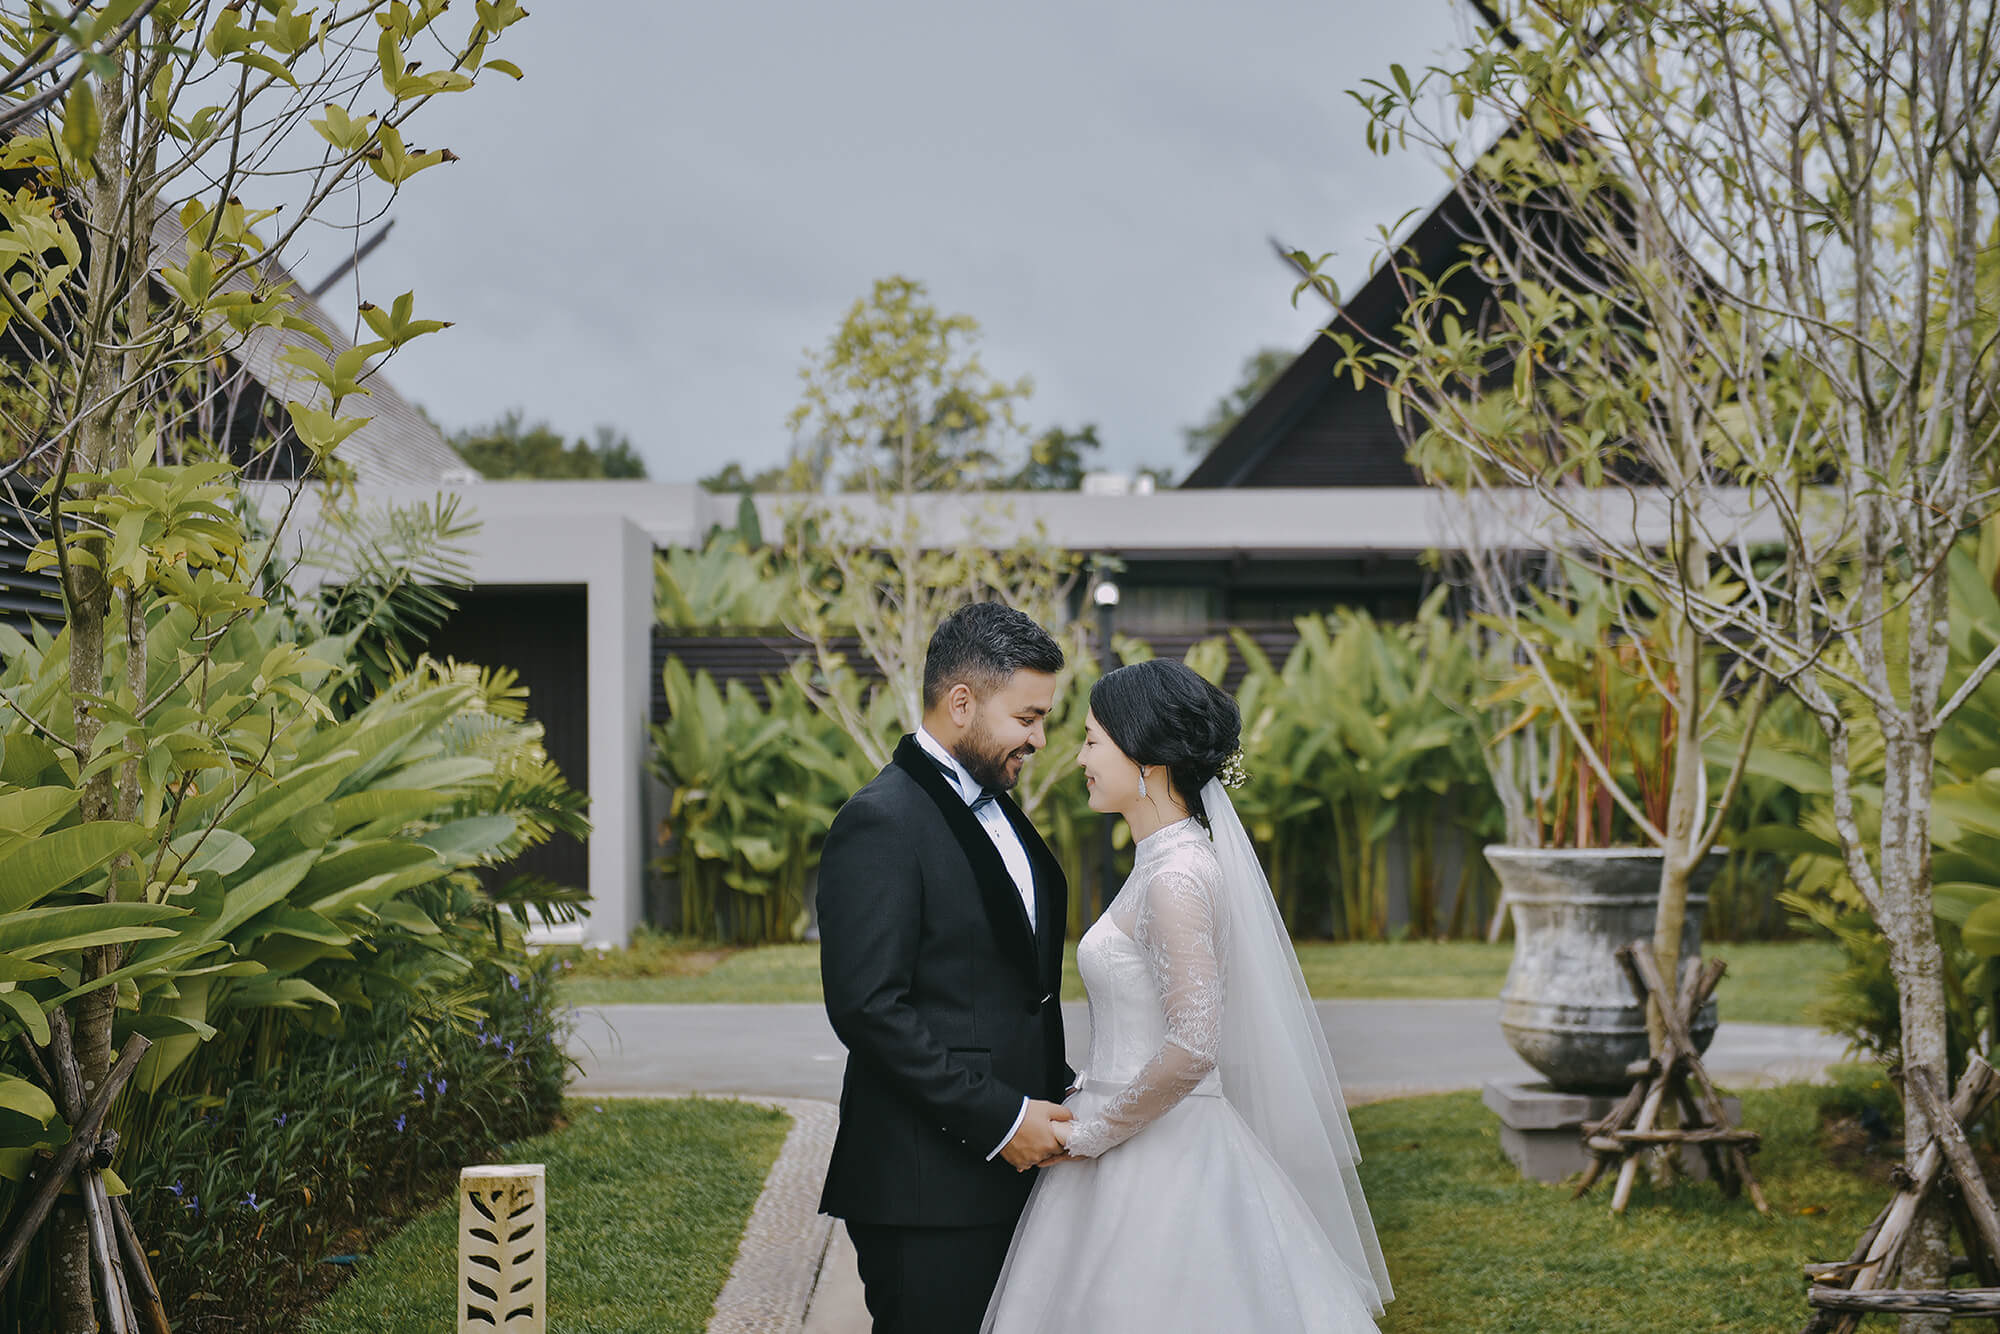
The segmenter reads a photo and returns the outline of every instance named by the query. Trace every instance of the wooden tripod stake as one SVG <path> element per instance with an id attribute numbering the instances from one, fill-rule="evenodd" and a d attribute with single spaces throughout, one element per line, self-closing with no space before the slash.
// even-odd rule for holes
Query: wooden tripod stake
<path id="1" fill-rule="evenodd" d="M 65 1182 L 75 1181 L 89 1229 L 92 1258 L 111 1334 L 172 1334 L 164 1305 L 122 1200 L 110 1198 L 101 1173 L 109 1160 L 108 1143 L 98 1134 L 111 1105 L 149 1047 L 150 1040 L 136 1033 L 128 1039 L 102 1087 L 86 1103 L 65 1013 L 59 1007 L 49 1012 L 51 1037 L 46 1060 L 23 1038 L 23 1044 L 71 1126 L 71 1139 L 31 1179 L 34 1184 L 0 1240 L 0 1290 L 9 1282 L 33 1240 L 52 1214 Z"/>
<path id="2" fill-rule="evenodd" d="M 2000 1316 L 2000 1216 L 1962 1129 L 1982 1117 L 2000 1094 L 2000 1076 L 1981 1056 L 1974 1054 L 1948 1105 L 1927 1069 L 1911 1068 L 1901 1072 L 1905 1098 L 1923 1111 L 1931 1127 L 1930 1137 L 1897 1169 L 1897 1191 L 1864 1233 L 1847 1261 L 1806 1265 L 1808 1305 L 1814 1309 L 1802 1334 L 1852 1334 L 1866 1313 L 1943 1314 L 1951 1318 Z M 1952 1271 L 1975 1273 L 1982 1287 L 1944 1290 L 1897 1289 L 1907 1243 L 1926 1197 L 1939 1191 L 1968 1254 L 1952 1263 Z M 1946 1194 L 1947 1182 L 1956 1187 L 1956 1194 Z"/>
<path id="3" fill-rule="evenodd" d="M 1617 952 L 1643 1007 L 1649 997 L 1657 999 L 1667 1034 L 1660 1054 L 1630 1068 L 1635 1084 L 1605 1119 L 1583 1126 L 1585 1145 L 1593 1158 L 1572 1198 L 1586 1194 L 1612 1160 L 1620 1163 L 1611 1209 L 1621 1214 L 1627 1206 L 1643 1154 L 1658 1147 L 1688 1144 L 1700 1148 L 1712 1177 L 1732 1199 L 1746 1188 L 1759 1214 L 1769 1214 L 1769 1206 L 1749 1166 L 1748 1155 L 1759 1147 L 1758 1133 L 1729 1126 L 1720 1097 L 1706 1071 L 1691 1033 L 1692 1021 L 1719 982 L 1727 965 L 1711 959 L 1678 998 L 1662 981 L 1649 941 L 1623 945 Z M 1659 1126 L 1660 1111 L 1672 1100 L 1682 1114 L 1678 1127 Z"/>

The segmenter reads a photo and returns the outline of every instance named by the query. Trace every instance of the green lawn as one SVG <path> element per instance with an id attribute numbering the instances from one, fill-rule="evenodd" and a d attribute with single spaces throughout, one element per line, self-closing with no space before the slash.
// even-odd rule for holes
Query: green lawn
<path id="1" fill-rule="evenodd" d="M 1353 1116 L 1364 1155 L 1363 1180 L 1397 1294 L 1381 1326 L 1384 1334 L 1619 1334 L 1640 1330 L 1758 1332 L 1795 1329 L 1806 1319 L 1800 1264 L 1844 1257 L 1888 1195 L 1888 1188 L 1831 1165 L 1817 1140 L 1816 1107 L 1825 1090 L 1792 1086 L 1742 1092 L 1744 1125 L 1764 1133 L 1764 1147 L 1751 1161 L 1772 1205 L 1772 1216 L 1760 1219 L 1746 1200 L 1728 1201 L 1706 1183 L 1681 1183 L 1663 1196 L 1641 1183 L 1624 1217 L 1610 1215 L 1608 1182 L 1577 1203 L 1567 1189 L 1524 1181 L 1499 1151 L 1495 1121 L 1474 1092 L 1400 1100 L 1355 1109 Z"/>
<path id="2" fill-rule="evenodd" d="M 576 1100 L 567 1109 L 571 1124 L 551 1134 L 508 1147 L 506 1161 L 544 1163 L 548 1173 L 550 1334 L 700 1334 L 734 1261 L 743 1228 L 792 1123 L 782 1111 L 730 1100 Z M 356 1277 L 316 1311 L 306 1328 L 312 1334 L 429 1334 L 454 1328 L 457 1205 L 448 1202 L 418 1217 L 363 1263 Z"/>
<path id="3" fill-rule="evenodd" d="M 1473 1092 L 1393 1101 L 1355 1109 L 1365 1186 L 1397 1292 L 1382 1326 L 1384 1334 L 1618 1334 L 1641 1329 L 1757 1332 L 1794 1328 L 1804 1319 L 1800 1263 L 1843 1256 L 1886 1197 L 1888 1187 L 1832 1163 L 1819 1138 L 1818 1108 L 1829 1090 L 1791 1086 L 1742 1092 L 1745 1124 L 1764 1133 L 1764 1148 L 1752 1161 L 1774 1209 L 1769 1219 L 1703 1183 L 1683 1183 L 1662 1194 L 1642 1183 L 1623 1218 L 1608 1213 L 1608 1185 L 1577 1203 L 1563 1187 L 1524 1182 L 1499 1152 L 1494 1121 Z M 516 1160 L 543 1161 L 549 1168 L 551 1332 L 558 1334 L 658 1334 L 702 1330 L 734 1257 L 742 1228 L 789 1124 L 784 1114 L 731 1101 L 573 1102 L 569 1127 L 510 1150 Z M 451 1327 L 455 1210 L 440 1206 L 393 1237 L 306 1327 L 311 1334 L 423 1334 Z"/>
<path id="4" fill-rule="evenodd" d="M 817 945 L 780 945 L 730 951 L 677 944 L 661 937 L 643 937 L 631 951 L 570 951 L 577 965 L 564 991 L 578 1005 L 636 1002 L 816 1003 L 821 999 Z M 1347 944 L 1303 942 L 1296 948 L 1312 995 L 1324 998 L 1484 998 L 1498 995 L 1511 957 L 1512 943 L 1422 942 Z M 1798 1024 L 1822 977 L 1836 965 L 1837 950 L 1820 942 L 1717 944 L 1708 949 L 1731 964 L 1717 995 L 1725 1016 L 1744 1021 Z M 1066 960 L 1064 997 L 1083 999 L 1071 946 Z"/>

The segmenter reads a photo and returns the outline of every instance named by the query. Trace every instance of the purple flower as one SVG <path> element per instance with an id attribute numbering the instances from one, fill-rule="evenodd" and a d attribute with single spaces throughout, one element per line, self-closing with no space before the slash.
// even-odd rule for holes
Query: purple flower
<path id="1" fill-rule="evenodd" d="M 254 1212 L 261 1211 L 262 1205 L 258 1202 L 255 1191 L 251 1191 L 246 1193 L 246 1195 L 244 1203 Z"/>
<path id="2" fill-rule="evenodd" d="M 178 1198 L 184 1197 L 185 1193 L 185 1189 L 180 1179 L 177 1178 L 173 1185 L 167 1188 Z"/>
<path id="3" fill-rule="evenodd" d="M 282 1127 L 286 1124 L 288 1113 L 280 1112 L 274 1116 L 275 1126 Z"/>
<path id="4" fill-rule="evenodd" d="M 400 1113 L 395 1120 L 395 1129 L 399 1134 L 404 1132 L 406 1124 L 406 1116 Z"/>
<path id="5" fill-rule="evenodd" d="M 435 1092 L 441 1096 L 446 1092 L 449 1083 L 441 1077 L 437 1081 L 435 1087 Z"/>
<path id="6" fill-rule="evenodd" d="M 188 1196 L 183 1203 L 185 1209 L 199 1214 L 200 1208 L 199 1196 Z"/>

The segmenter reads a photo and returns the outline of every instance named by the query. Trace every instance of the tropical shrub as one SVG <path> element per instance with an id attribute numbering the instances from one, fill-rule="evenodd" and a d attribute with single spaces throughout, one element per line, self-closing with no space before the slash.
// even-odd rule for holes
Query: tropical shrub
<path id="1" fill-rule="evenodd" d="M 736 527 L 714 529 L 699 548 L 669 548 L 655 554 L 655 605 L 658 624 L 684 631 L 712 630 L 720 627 L 769 630 L 796 619 L 792 609 L 800 593 L 795 573 L 782 565 L 776 552 L 763 545 L 757 511 L 749 495 L 741 499 Z"/>
<path id="2" fill-rule="evenodd" d="M 1235 633 L 1236 648 L 1250 667 L 1237 696 L 1244 715 L 1247 784 L 1236 796 L 1246 827 L 1265 852 L 1274 892 L 1294 934 L 1317 934 L 1324 920 L 1341 939 L 1376 939 L 1388 933 L 1392 847 L 1397 841 L 1410 851 L 1411 929 L 1426 936 L 1482 922 L 1474 913 L 1484 870 L 1476 857 L 1466 857 L 1457 884 L 1438 886 L 1431 854 L 1443 836 L 1478 836 L 1489 829 L 1492 800 L 1470 715 L 1484 683 L 1467 640 L 1443 616 L 1441 594 L 1428 600 L 1412 623 L 1381 625 L 1361 611 L 1298 620 L 1299 641 L 1282 666 L 1275 668 L 1247 635 Z M 1448 887 L 1456 912 L 1441 922 L 1436 910 Z"/>
<path id="3" fill-rule="evenodd" d="M 806 928 L 806 879 L 838 805 L 875 772 L 832 723 L 787 681 L 767 680 L 767 702 L 760 702 L 740 680 L 718 689 L 706 670 L 690 676 L 679 659 L 669 658 L 662 670 L 670 718 L 653 728 L 651 768 L 672 793 L 663 832 L 672 842 L 671 866 L 680 884 L 680 930 L 696 937 L 746 941 L 796 939 Z"/>
<path id="4" fill-rule="evenodd" d="M 286 640 L 254 660 L 221 659 L 216 642 L 257 612 L 279 561 L 250 541 L 234 506 L 233 457 L 270 476 L 335 480 L 351 475 L 334 456 L 370 418 L 355 411 L 383 361 L 446 322 L 417 317 L 412 293 L 320 312 L 289 272 L 314 221 L 390 206 L 412 179 L 456 155 L 413 146 L 425 104 L 519 72 L 493 45 L 526 13 L 510 0 L 450 12 L 443 1 L 345 6 L 212 6 L 87 1 L 55 11 L 39 4 L 4 7 L 7 187 L 0 191 L 0 282 L 7 294 L 0 392 L 12 502 L 45 540 L 26 564 L 54 572 L 65 630 L 48 647 L 68 669 L 14 682 L 6 731 L 16 773 L 0 782 L 17 854 L 0 920 L 13 959 L 9 1032 L 45 1038 L 44 1007 L 65 1004 L 70 1051 L 87 1086 L 105 1080 L 139 985 L 168 971 L 192 978 L 247 967 L 219 942 L 181 934 L 229 884 L 240 845 L 215 836 L 223 815 L 247 803 L 282 804 L 325 775 L 273 796 L 273 773 L 324 719 L 312 679 L 343 663 Z M 60 1207 L 51 1222 L 56 1303 L 45 1328 L 80 1334 L 97 1328 L 88 1237 L 78 1208 Z M 318 845 L 324 805 L 309 798 L 296 807 L 298 856 Z M 309 183 L 282 210 L 272 206 L 272 176 Z M 22 1096 L 35 1136 L 51 1131 L 53 1109 Z M 197 1019 L 161 1031 L 202 1037 Z M 136 968 L 125 947 L 153 944 Z"/>
<path id="5" fill-rule="evenodd" d="M 387 1231 L 436 1195 L 463 1164 L 491 1159 L 505 1142 L 549 1129 L 558 1114 L 568 1071 L 567 1016 L 558 999 L 554 965 L 489 955 L 465 979 L 478 1007 L 470 1014 L 439 1007 L 436 996 L 393 994 L 368 1009 L 355 1009 L 338 1033 L 296 1035 L 284 1061 L 260 1076 L 247 1066 L 211 1095 L 173 1100 L 170 1117 L 154 1128 L 146 1157 L 129 1180 L 135 1227 L 160 1251 L 156 1269 L 176 1328 L 184 1333 L 295 1330 L 302 1307 L 319 1296 Z"/>
<path id="6" fill-rule="evenodd" d="M 328 702 L 345 683 L 350 635 L 294 640 L 301 624 L 281 609 L 249 607 L 206 635 L 210 650 L 188 671 L 172 647 L 197 639 L 197 614 L 184 605 L 161 608 L 149 630 L 153 747 L 134 821 L 78 821 L 75 753 L 69 748 L 67 634 L 30 640 L 0 629 L 0 691 L 19 707 L 0 721 L 0 819 L 10 820 L 12 895 L 0 909 L 0 969 L 10 969 L 1 1037 L 48 1038 L 45 1010 L 97 989 L 113 997 L 112 1040 L 142 1032 L 155 1042 L 110 1118 L 122 1141 L 115 1166 L 138 1180 L 193 1110 L 247 1097 L 238 1086 L 281 1078 L 302 1039 L 335 1037 L 350 1016 L 398 1002 L 472 1022 L 491 988 L 475 978 L 475 961 L 501 951 L 520 957 L 519 935 L 502 920 L 503 899 L 563 897 L 550 887 L 484 883 L 493 869 L 554 830 L 581 832 L 580 801 L 550 765 L 510 677 L 424 660 L 343 717 Z M 0 1153 L 0 1177 L 18 1182 L 37 1148 L 62 1143 L 68 1128 L 20 1068 L 12 1042 L 0 1059 L 0 1096 L 16 1095 Z M 124 947 L 117 969 L 92 979 L 64 952 L 108 943 Z M 23 1280 L 13 1298 L 29 1329 L 48 1327 L 37 1287 Z M 128 900 L 111 901 L 109 860 L 143 851 L 122 874 Z M 17 1188 L 0 1184 L 0 1210 L 12 1204 Z M 114 761 L 122 754 L 115 730 L 106 749 Z"/>
<path id="7" fill-rule="evenodd" d="M 1276 665 L 1246 636 L 1205 641 L 1189 650 L 1188 663 L 1211 680 L 1222 680 L 1233 649 L 1247 667 L 1238 689 L 1250 783 L 1234 795 L 1295 933 L 1367 940 L 1388 934 L 1393 884 L 1409 885 L 1407 930 L 1421 936 L 1478 936 L 1493 910 L 1498 890 L 1479 848 L 1508 834 L 1492 773 L 1495 748 L 1535 753 L 1522 796 L 1538 840 L 1554 847 L 1636 841 L 1628 821 L 1552 716 L 1554 704 L 1540 678 L 1448 615 L 1440 593 L 1410 623 L 1382 624 L 1357 611 L 1301 619 L 1299 645 Z M 807 655 L 757 693 L 671 662 L 664 672 L 670 719 L 654 729 L 653 771 L 672 792 L 663 869 L 679 880 L 681 932 L 739 941 L 795 938 L 822 834 L 841 801 L 875 773 L 846 728 L 828 725 L 827 716 L 867 719 L 874 753 L 886 754 L 903 724 L 882 693 L 836 655 L 827 665 Z M 1545 601 L 1534 616 L 1545 660 L 1583 726 L 1640 807 L 1660 816 L 1672 769 L 1654 657 L 1629 638 L 1598 587 L 1597 596 Z M 1805 788 L 1784 770 L 1789 737 L 1808 725 L 1797 709 L 1780 700 L 1760 724 L 1775 739 L 1745 776 L 1724 830 L 1725 866 L 1711 886 L 1707 934 L 1717 940 L 1787 933 L 1775 898 L 1787 865 L 1784 853 L 1742 838 L 1743 831 L 1795 822 Z M 1071 932 L 1084 928 L 1100 876 L 1101 825 L 1071 767 L 1098 667 L 1092 654 L 1075 652 L 1048 729 L 1048 747 L 1015 794 L 1047 838 L 1073 887 Z M 1724 772 L 1743 707 L 1723 688 L 1728 664 L 1706 658 L 1710 771 Z M 712 537 L 710 551 L 761 570 L 739 535 Z M 1152 655 L 1144 641 L 1122 636 L 1115 646 L 1121 662 Z M 1124 866 L 1130 852 L 1120 831 L 1116 859 Z M 812 695 L 839 703 L 814 709 Z"/>
<path id="8" fill-rule="evenodd" d="M 1250 784 L 1235 795 L 1244 819 L 1266 854 L 1289 922 L 1302 934 L 1316 933 L 1329 912 L 1343 936 L 1367 939 L 1385 932 L 1390 873 L 1384 847 L 1393 837 L 1409 847 L 1413 929 L 1429 934 L 1478 929 L 1490 890 L 1483 863 L 1468 854 L 1453 885 L 1438 887 L 1430 850 L 1445 836 L 1473 844 L 1497 827 L 1468 712 L 1483 683 L 1464 643 L 1434 602 L 1411 626 L 1381 626 L 1359 613 L 1302 620 L 1299 646 L 1278 669 L 1245 637 L 1236 644 L 1250 669 L 1240 689 Z M 737 940 L 788 939 L 803 925 L 803 893 L 825 831 L 842 799 L 874 775 L 874 766 L 807 699 L 795 676 L 810 672 L 816 690 L 844 695 L 851 713 L 868 710 L 884 751 L 901 728 L 893 707 L 842 665 L 829 677 L 813 659 L 801 659 L 790 677 L 766 680 L 764 702 L 739 682 L 725 687 L 671 659 L 663 670 L 670 720 L 654 729 L 653 770 L 674 792 L 667 822 L 681 893 L 680 931 L 690 935 Z M 1091 811 L 1073 765 L 1098 668 L 1093 658 L 1077 654 L 1047 726 L 1048 745 L 1015 794 L 1043 831 L 1073 888 L 1071 930 L 1080 932 L 1099 897 L 1102 817 Z M 1226 640 L 1195 644 L 1186 660 L 1210 680 L 1221 680 L 1230 660 Z M 1144 642 L 1124 637 L 1116 644 L 1121 662 L 1152 656 Z M 1129 863 L 1128 835 L 1120 828 L 1116 860 Z M 1447 900 L 1456 906 L 1448 919 L 1437 910 Z"/>

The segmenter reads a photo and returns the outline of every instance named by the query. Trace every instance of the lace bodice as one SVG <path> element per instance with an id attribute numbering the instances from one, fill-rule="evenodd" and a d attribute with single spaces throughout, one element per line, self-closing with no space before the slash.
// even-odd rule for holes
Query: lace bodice
<path id="1" fill-rule="evenodd" d="M 1116 1091 L 1101 1112 L 1077 1123 L 1069 1141 L 1070 1154 L 1092 1158 L 1116 1146 L 1192 1094 L 1220 1093 L 1219 1054 L 1224 988 L 1222 968 L 1227 925 L 1219 909 L 1220 868 L 1207 834 L 1199 823 L 1189 818 L 1158 830 L 1138 842 L 1133 871 L 1103 916 L 1083 935 L 1077 950 L 1078 967 L 1088 993 L 1092 1040 L 1084 1074 L 1093 1089 Z"/>

